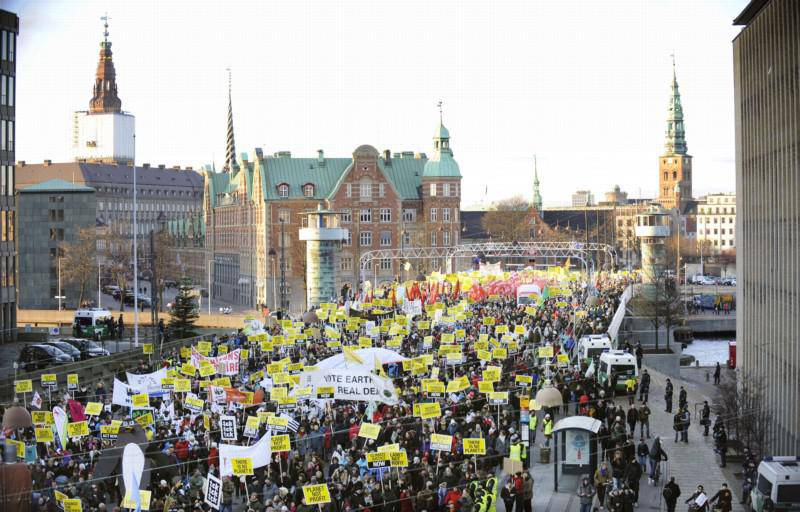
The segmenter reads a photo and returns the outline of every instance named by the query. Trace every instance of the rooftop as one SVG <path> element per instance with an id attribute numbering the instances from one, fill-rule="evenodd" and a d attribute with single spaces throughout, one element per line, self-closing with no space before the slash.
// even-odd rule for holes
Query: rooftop
<path id="1" fill-rule="evenodd" d="M 19 190 L 20 193 L 58 192 L 78 193 L 79 192 L 94 192 L 95 189 L 83 185 L 71 183 L 61 179 L 52 179 L 47 181 L 27 186 Z"/>

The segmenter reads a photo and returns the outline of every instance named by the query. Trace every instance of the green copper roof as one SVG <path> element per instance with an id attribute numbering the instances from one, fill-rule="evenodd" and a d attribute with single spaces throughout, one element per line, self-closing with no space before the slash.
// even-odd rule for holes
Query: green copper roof
<path id="1" fill-rule="evenodd" d="M 423 172 L 423 177 L 461 177 L 459 166 L 453 158 L 453 154 L 449 144 L 449 132 L 440 121 L 434 137 L 434 154 L 425 165 Z"/>
<path id="2" fill-rule="evenodd" d="M 281 200 L 278 189 L 280 184 L 287 184 L 289 188 L 289 198 L 304 198 L 303 186 L 307 184 L 314 184 L 314 195 L 308 199 L 320 200 L 328 197 L 332 192 L 336 184 L 352 162 L 352 158 L 296 158 L 278 153 L 274 156 L 268 156 L 259 163 L 265 167 L 267 179 L 262 181 L 263 193 L 266 200 Z"/>
<path id="3" fill-rule="evenodd" d="M 60 179 L 53 179 L 47 181 L 31 185 L 24 188 L 20 189 L 20 193 L 52 192 L 94 192 L 95 189 L 87 186 L 76 184 Z"/>
<path id="4" fill-rule="evenodd" d="M 670 155 L 674 154 L 683 155 L 687 154 L 687 146 L 685 136 L 685 127 L 680 94 L 673 60 L 673 80 L 671 86 L 671 92 L 668 110 L 667 125 L 665 147 L 665 154 Z"/>

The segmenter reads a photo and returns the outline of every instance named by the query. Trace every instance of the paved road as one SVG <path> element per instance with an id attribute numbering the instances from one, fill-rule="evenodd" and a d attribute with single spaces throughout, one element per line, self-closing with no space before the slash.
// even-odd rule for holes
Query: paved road
<path id="1" fill-rule="evenodd" d="M 689 435 L 689 443 L 675 443 L 672 427 L 672 415 L 664 412 L 663 392 L 666 376 L 648 368 L 652 376 L 650 399 L 650 406 L 653 412 L 651 419 L 651 435 L 661 436 L 669 461 L 665 471 L 667 477 L 661 483 L 667 482 L 669 476 L 674 476 L 682 491 L 678 509 L 683 510 L 687 507 L 681 503 L 690 496 L 698 484 L 702 484 L 710 498 L 726 481 L 734 493 L 734 512 L 744 512 L 742 506 L 738 504 L 741 484 L 733 480 L 728 480 L 716 461 L 711 437 L 702 437 L 702 428 L 694 414 L 695 404 L 702 404 L 703 400 L 711 398 L 713 387 L 705 383 L 702 374 L 686 376 L 691 380 L 673 379 L 676 400 L 681 384 L 687 391 L 692 420 Z M 533 511 L 544 512 L 578 511 L 580 507 L 576 492 L 578 483 L 577 476 L 560 476 L 558 493 L 553 493 L 553 465 L 538 464 L 539 450 L 537 445 L 532 452 L 534 483 L 534 498 Z M 640 488 L 639 510 L 667 510 L 661 498 L 661 488 L 649 485 L 643 476 Z M 627 399 L 618 400 L 627 408 Z M 501 501 L 497 510 L 504 509 Z M 540 432 L 537 440 L 542 440 Z M 733 477 L 730 471 L 728 478 Z"/>

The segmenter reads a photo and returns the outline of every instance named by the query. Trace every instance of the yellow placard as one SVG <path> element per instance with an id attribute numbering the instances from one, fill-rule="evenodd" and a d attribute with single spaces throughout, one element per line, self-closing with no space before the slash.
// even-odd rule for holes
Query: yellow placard
<path id="1" fill-rule="evenodd" d="M 73 389 L 77 389 L 79 381 L 79 377 L 78 374 L 68 374 L 67 376 L 67 380 L 68 388 Z"/>
<path id="2" fill-rule="evenodd" d="M 487 317 L 483 317 L 482 321 L 483 325 L 490 326 L 495 325 L 495 318 L 493 317 L 485 316 Z"/>
<path id="3" fill-rule="evenodd" d="M 481 393 L 490 393 L 494 391 L 494 382 L 490 381 L 483 380 L 478 382 L 478 386 L 480 394 Z"/>
<path id="4" fill-rule="evenodd" d="M 450 451 L 452 446 L 452 436 L 448 435 L 440 434 L 431 434 L 431 449 L 434 450 L 446 451 Z"/>
<path id="5" fill-rule="evenodd" d="M 141 426 L 144 427 L 154 424 L 154 419 L 152 413 L 149 412 L 138 417 L 134 420 Z"/>
<path id="6" fill-rule="evenodd" d="M 32 386 L 32 379 L 27 379 L 25 380 L 19 380 L 15 381 L 15 393 L 31 393 L 33 389 Z"/>
<path id="7" fill-rule="evenodd" d="M 88 425 L 87 421 L 81 421 L 79 422 L 73 422 L 67 423 L 67 436 L 70 438 L 80 437 L 89 435 Z"/>
<path id="8" fill-rule="evenodd" d="M 201 353 L 201 354 L 208 355 L 211 351 L 212 345 L 210 341 L 200 341 L 197 345 L 197 351 Z"/>
<path id="9" fill-rule="evenodd" d="M 231 462 L 233 474 L 237 476 L 249 475 L 253 475 L 253 462 L 251 457 L 242 457 L 240 458 L 232 458 Z"/>
<path id="10" fill-rule="evenodd" d="M 310 485 L 302 487 L 306 505 L 314 505 L 330 503 L 331 499 L 327 484 L 320 484 L 316 485 Z"/>
<path id="11" fill-rule="evenodd" d="M 438 402 L 431 403 L 419 403 L 419 414 L 422 419 L 427 419 L 441 417 L 441 406 Z"/>
<path id="12" fill-rule="evenodd" d="M 525 327 L 522 325 L 516 325 L 514 329 L 514 334 L 519 335 L 524 335 L 525 333 Z"/>
<path id="13" fill-rule="evenodd" d="M 358 436 L 363 438 L 375 440 L 378 436 L 380 432 L 381 427 L 379 425 L 368 423 L 362 423 L 359 430 Z"/>
<path id="14" fill-rule="evenodd" d="M 408 467 L 408 462 L 407 453 L 404 451 L 395 451 L 393 452 L 389 452 L 390 459 L 390 463 L 391 467 Z"/>
<path id="15" fill-rule="evenodd" d="M 440 396 L 445 393 L 445 384 L 440 381 L 436 380 L 425 384 L 424 389 L 427 393 L 432 394 L 436 394 Z"/>
<path id="16" fill-rule="evenodd" d="M 532 384 L 532 376 L 520 375 L 516 375 L 515 378 L 515 383 L 526 386 L 531 386 Z"/>
<path id="17" fill-rule="evenodd" d="M 463 453 L 466 455 L 483 455 L 486 453 L 485 442 L 485 438 L 463 438 Z"/>
<path id="18" fill-rule="evenodd" d="M 52 429 L 49 427 L 36 427 L 35 432 L 37 442 L 54 442 L 54 435 Z"/>
<path id="19" fill-rule="evenodd" d="M 46 411 L 31 411 L 32 421 L 33 425 L 54 425 L 54 420 L 52 412 Z"/>
<path id="20" fill-rule="evenodd" d="M 80 498 L 69 498 L 63 500 L 62 503 L 64 508 L 64 512 L 82 512 L 82 504 Z"/>
<path id="21" fill-rule="evenodd" d="M 174 379 L 174 392 L 189 392 L 191 388 L 191 383 L 190 379 Z"/>
<path id="22" fill-rule="evenodd" d="M 217 373 L 217 369 L 214 365 L 210 364 L 203 364 L 199 367 L 200 377 L 209 377 Z"/>
<path id="23" fill-rule="evenodd" d="M 192 352 L 190 347 L 180 347 L 180 358 L 185 360 L 190 358 Z"/>
<path id="24" fill-rule="evenodd" d="M 142 393 L 131 396 L 132 406 L 135 408 L 145 408 L 149 407 L 149 395 L 146 393 Z"/>
<path id="25" fill-rule="evenodd" d="M 152 493 L 148 490 L 139 490 L 139 496 L 141 504 L 141 510 L 146 511 L 150 510 L 150 505 Z M 127 508 L 133 510 L 137 509 L 136 503 L 131 494 L 131 491 L 127 491 L 125 496 L 120 506 L 123 508 Z"/>
<path id="26" fill-rule="evenodd" d="M 569 359 L 567 354 L 558 354 L 557 357 L 557 363 L 562 364 L 567 364 L 569 363 Z"/>
<path id="27" fill-rule="evenodd" d="M 289 435 L 279 435 L 271 437 L 271 450 L 274 452 L 287 452 L 291 450 L 290 445 L 290 439 Z"/>
<path id="28" fill-rule="evenodd" d="M 148 355 L 154 354 L 153 353 L 153 344 L 151 343 L 143 343 L 143 354 Z"/>
<path id="29" fill-rule="evenodd" d="M 495 366 L 487 366 L 482 373 L 483 380 L 489 382 L 498 382 L 501 380 L 502 372 L 502 368 Z"/>
<path id="30" fill-rule="evenodd" d="M 499 405 L 508 403 L 508 391 L 498 391 L 496 392 L 489 393 L 487 397 L 492 405 Z"/>
<path id="31" fill-rule="evenodd" d="M 447 387 L 447 393 L 455 393 L 463 390 L 468 388 L 470 384 L 467 376 L 462 376 L 457 379 L 452 380 L 448 382 Z"/>
<path id="32" fill-rule="evenodd" d="M 321 399 L 326 398 L 333 398 L 335 391 L 335 386 L 317 386 L 317 398 Z"/>
<path id="33" fill-rule="evenodd" d="M 229 351 L 229 349 L 227 345 L 219 345 L 217 351 L 218 349 L 218 354 L 223 355 L 228 353 Z"/>
<path id="34" fill-rule="evenodd" d="M 197 371 L 197 368 L 193 365 L 189 363 L 184 363 L 181 367 L 181 373 L 185 375 L 190 377 L 194 377 Z"/>
<path id="35" fill-rule="evenodd" d="M 508 333 L 508 326 L 506 325 L 500 325 L 495 327 L 495 334 L 504 334 Z"/>
<path id="36" fill-rule="evenodd" d="M 103 406 L 100 402 L 87 402 L 85 409 L 85 414 L 91 416 L 96 416 L 101 414 Z"/>
<path id="37" fill-rule="evenodd" d="M 203 410 L 205 404 L 205 400 L 195 397 L 187 396 L 184 402 L 187 407 L 191 410 L 196 413 Z"/>
<path id="38" fill-rule="evenodd" d="M 539 347 L 538 350 L 538 357 L 542 358 L 547 357 L 552 358 L 554 354 L 552 345 L 547 345 L 549 346 Z"/>
<path id="39" fill-rule="evenodd" d="M 54 494 L 57 504 L 61 505 L 65 499 L 69 499 L 67 495 L 57 490 L 54 490 Z"/>
<path id="40" fill-rule="evenodd" d="M 379 447 L 378 447 L 377 451 L 381 453 L 387 453 L 391 452 L 400 451 L 400 447 L 399 443 L 393 443 L 395 444 L 390 444 Z"/>
<path id="41" fill-rule="evenodd" d="M 508 356 L 508 352 L 506 348 L 496 348 L 492 350 L 492 357 L 495 359 L 506 359 Z"/>
<path id="42" fill-rule="evenodd" d="M 41 377 L 41 385 L 44 387 L 56 387 L 57 383 L 57 378 L 56 374 L 42 374 Z"/>
<path id="43" fill-rule="evenodd" d="M 477 355 L 479 360 L 484 361 L 490 361 L 492 358 L 492 353 L 488 350 L 477 350 Z"/>

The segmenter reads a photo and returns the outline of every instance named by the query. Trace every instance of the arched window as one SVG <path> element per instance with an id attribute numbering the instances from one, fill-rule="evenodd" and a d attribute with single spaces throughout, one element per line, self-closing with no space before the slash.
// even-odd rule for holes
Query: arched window
<path id="1" fill-rule="evenodd" d="M 313 197 L 314 195 L 314 185 L 310 183 L 303 185 L 303 193 L 304 197 Z"/>
<path id="2" fill-rule="evenodd" d="M 281 183 L 277 188 L 279 197 L 282 198 L 288 198 L 289 196 L 289 185 L 285 183 Z"/>
<path id="3" fill-rule="evenodd" d="M 677 172 L 675 171 L 673 171 L 673 179 L 677 179 Z"/>

